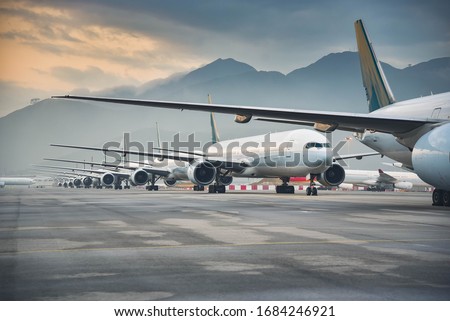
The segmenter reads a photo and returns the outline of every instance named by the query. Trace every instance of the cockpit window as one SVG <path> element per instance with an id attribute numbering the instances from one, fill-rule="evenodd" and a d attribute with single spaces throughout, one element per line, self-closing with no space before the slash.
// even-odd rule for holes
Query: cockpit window
<path id="1" fill-rule="evenodd" d="M 314 148 L 312 147 L 319 148 L 330 148 L 331 146 L 331 144 L 329 143 L 322 143 L 314 142 L 310 142 L 306 144 L 305 147 L 307 149 Z"/>

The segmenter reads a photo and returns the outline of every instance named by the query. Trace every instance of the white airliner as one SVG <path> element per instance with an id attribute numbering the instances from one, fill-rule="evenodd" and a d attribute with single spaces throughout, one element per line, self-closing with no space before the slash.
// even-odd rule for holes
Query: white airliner
<path id="1" fill-rule="evenodd" d="M 341 187 L 346 186 L 350 188 L 354 186 L 368 186 L 368 190 L 377 191 L 382 191 L 388 188 L 395 188 L 405 190 L 410 190 L 416 187 L 430 187 L 430 185 L 422 181 L 415 173 L 407 172 L 392 172 L 390 171 L 386 172 L 379 169 L 378 171 L 358 170 L 350 170 L 346 169 L 346 176 L 344 182 L 339 186 Z"/>
<path id="2" fill-rule="evenodd" d="M 0 188 L 3 188 L 8 185 L 31 185 L 35 183 L 35 180 L 31 178 L 21 177 L 0 177 Z"/>
<path id="3" fill-rule="evenodd" d="M 302 125 L 313 125 L 316 130 L 324 132 L 331 132 L 337 129 L 359 132 L 361 141 L 370 147 L 400 162 L 413 171 L 424 181 L 435 187 L 433 194 L 433 205 L 443 205 L 450 206 L 450 92 L 400 102 L 396 102 L 361 20 L 356 20 L 355 27 L 364 85 L 369 103 L 370 113 L 365 114 L 308 110 L 301 110 L 270 108 L 160 101 L 77 96 L 56 96 L 52 98 L 65 98 L 173 109 L 236 114 L 235 121 L 242 123 L 250 121 L 253 116 L 263 117 L 276 121 L 296 122 Z"/>

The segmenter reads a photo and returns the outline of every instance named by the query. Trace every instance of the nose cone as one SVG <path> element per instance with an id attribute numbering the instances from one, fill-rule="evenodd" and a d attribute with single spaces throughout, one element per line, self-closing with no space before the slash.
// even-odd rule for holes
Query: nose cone
<path id="1" fill-rule="evenodd" d="M 310 168 L 310 172 L 319 173 L 325 171 L 328 167 L 332 165 L 332 148 L 311 148 L 304 151 L 304 164 Z"/>

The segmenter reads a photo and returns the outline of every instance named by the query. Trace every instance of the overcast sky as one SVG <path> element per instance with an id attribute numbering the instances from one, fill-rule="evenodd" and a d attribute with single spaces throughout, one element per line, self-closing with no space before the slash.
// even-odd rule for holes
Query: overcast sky
<path id="1" fill-rule="evenodd" d="M 76 88 L 95 90 L 121 85 L 139 85 L 154 79 L 167 77 L 175 73 L 192 70 L 219 58 L 232 58 L 249 64 L 259 70 L 274 70 L 286 73 L 314 62 L 326 54 L 356 49 L 353 22 L 362 17 L 374 44 L 379 58 L 399 68 L 436 58 L 450 55 L 450 1 L 424 0 L 384 1 L 345 1 L 262 0 L 244 1 L 240 0 L 154 1 L 88 0 L 66 1 L 62 0 L 20 1 L 0 0 L 0 117 L 19 107 L 23 107 L 35 96 L 43 98 L 47 95 L 67 93 Z"/>

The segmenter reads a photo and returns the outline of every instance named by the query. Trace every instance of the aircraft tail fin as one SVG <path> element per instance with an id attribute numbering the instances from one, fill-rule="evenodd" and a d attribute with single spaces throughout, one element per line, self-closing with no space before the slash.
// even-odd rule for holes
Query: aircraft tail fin
<path id="1" fill-rule="evenodd" d="M 160 148 L 161 148 L 161 145 L 160 134 L 158 122 L 156 122 L 156 126 L 157 142 L 157 147 Z"/>
<path id="2" fill-rule="evenodd" d="M 218 132 L 214 114 L 215 113 L 211 112 L 210 115 L 211 134 L 212 134 L 211 138 L 211 142 L 214 144 L 220 141 L 219 133 Z M 209 96 L 208 94 L 208 103 L 210 104 L 212 103 L 210 94 Z"/>
<path id="3" fill-rule="evenodd" d="M 372 46 L 372 44 L 366 31 L 362 20 L 357 20 L 355 23 L 355 27 L 356 37 L 360 61 L 363 84 L 364 85 L 369 106 L 369 112 L 372 112 L 387 105 L 394 103 L 395 99 L 384 73 L 380 63 L 376 56 Z"/>

